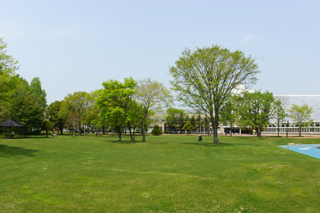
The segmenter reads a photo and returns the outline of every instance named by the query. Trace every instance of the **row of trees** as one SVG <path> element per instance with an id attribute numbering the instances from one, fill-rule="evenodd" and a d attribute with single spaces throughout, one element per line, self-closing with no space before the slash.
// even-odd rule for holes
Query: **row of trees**
<path id="1" fill-rule="evenodd" d="M 114 129 L 118 134 L 119 140 L 121 140 L 122 131 L 125 126 L 129 129 L 131 140 L 135 141 L 135 130 L 140 129 L 142 136 L 142 140 L 146 141 L 145 132 L 145 128 L 147 128 L 150 121 L 150 116 L 172 102 L 172 97 L 169 90 L 164 87 L 161 83 L 147 79 L 137 81 L 130 77 L 124 79 L 124 83 L 113 79 L 102 83 L 103 88 L 90 93 L 82 92 L 77 92 L 68 95 L 61 101 L 56 101 L 49 105 L 46 114 L 49 119 L 52 123 L 54 127 L 59 128 L 61 132 L 65 126 L 75 129 L 76 125 L 80 129 L 79 134 L 81 136 L 81 127 L 88 126 L 98 129 L 101 128 L 104 132 L 105 128 L 109 128 L 113 131 Z"/>
<path id="2" fill-rule="evenodd" d="M 286 100 L 282 99 L 275 99 L 272 93 L 267 91 L 268 92 L 261 93 L 260 91 L 248 92 L 250 91 L 245 91 L 238 95 L 234 95 L 229 101 L 221 114 L 222 122 L 230 125 L 230 129 L 232 129 L 232 125 L 236 124 L 239 126 L 247 127 L 248 126 L 255 130 L 258 137 L 261 137 L 261 133 L 263 129 L 269 124 L 271 119 L 274 119 L 276 122 L 278 134 L 279 135 L 281 123 L 285 122 L 285 119 L 289 117 L 293 119 L 295 123 L 299 128 L 299 136 L 301 136 L 301 127 L 310 125 L 313 121 L 311 118 L 312 108 L 306 105 L 300 106 L 293 104 L 291 108 L 287 110 L 287 105 Z M 231 136 L 231 130 L 230 133 Z"/>
<path id="3" fill-rule="evenodd" d="M 192 127 L 188 129 L 188 133 L 196 130 L 197 129 L 202 128 L 209 129 L 209 125 L 210 123 L 207 117 L 203 117 L 203 115 L 199 114 L 197 114 L 189 113 L 182 109 L 179 109 L 171 107 L 166 110 L 166 114 L 164 115 L 164 119 L 168 127 L 174 129 L 175 133 L 177 133 L 177 129 L 183 129 L 187 122 L 189 122 Z"/>
<path id="4" fill-rule="evenodd" d="M 42 89 L 40 80 L 39 78 L 35 78 L 29 83 L 15 72 L 19 69 L 18 61 L 11 56 L 7 54 L 7 43 L 4 42 L 2 38 L 0 38 L 0 107 L 0 120 L 3 121 L 10 119 L 14 120 L 31 128 L 38 129 L 43 126 L 44 118 L 44 113 L 47 106 L 46 97 L 46 92 Z"/>
<path id="5" fill-rule="evenodd" d="M 45 118 L 49 119 L 56 128 L 63 132 L 63 128 L 67 125 L 74 129 L 78 126 L 80 135 L 83 125 L 104 129 L 109 127 L 117 132 L 120 140 L 123 127 L 128 127 L 132 141 L 134 137 L 130 129 L 141 128 L 142 140 L 145 141 L 145 127 L 150 116 L 172 102 L 172 97 L 169 90 L 164 87 L 161 83 L 148 79 L 137 81 L 131 78 L 125 78 L 123 83 L 115 80 L 104 81 L 102 89 L 90 93 L 82 92 L 77 92 L 68 95 L 61 101 L 52 102 L 46 109 L 46 93 L 41 87 L 40 78 L 35 78 L 29 83 L 14 72 L 19 68 L 17 61 L 6 53 L 7 44 L 0 38 L 0 99 L 0 119 L 5 120 L 10 118 L 34 128 L 40 128 Z M 275 102 L 271 93 L 256 92 L 252 93 L 246 92 L 240 96 L 233 96 L 233 91 L 241 84 L 252 84 L 256 82 L 256 74 L 260 72 L 254 59 L 247 57 L 240 51 L 232 51 L 214 44 L 213 47 L 197 48 L 193 51 L 186 49 L 172 67 L 169 68 L 169 73 L 172 77 L 171 85 L 173 90 L 177 92 L 177 100 L 181 101 L 185 106 L 205 116 L 213 131 L 213 143 L 219 143 L 218 134 L 218 124 L 222 121 L 234 124 L 236 119 L 243 126 L 248 125 L 257 131 L 258 136 L 262 135 L 261 130 L 270 118 L 270 111 L 277 115 L 278 122 L 282 121 L 284 116 L 281 110 L 281 102 Z M 176 109 L 168 108 L 166 121 L 177 129 L 181 123 L 178 116 L 183 117 L 183 113 Z M 192 127 L 192 117 L 190 123 Z M 280 110 L 277 114 L 276 109 Z"/>
<path id="6" fill-rule="evenodd" d="M 300 106 L 294 104 L 290 109 L 287 108 L 288 104 L 285 99 L 275 99 L 272 93 L 267 91 L 263 93 L 260 91 L 242 91 L 242 93 L 234 93 L 226 104 L 220 116 L 219 124 L 229 125 L 231 130 L 234 125 L 251 128 L 251 132 L 255 131 L 258 137 L 261 137 L 262 130 L 270 123 L 270 120 L 274 120 L 277 126 L 278 136 L 280 131 L 280 126 L 286 119 L 291 118 L 294 120 L 295 125 L 299 127 L 299 134 L 301 137 L 301 128 L 309 125 L 313 122 L 311 118 L 312 108 L 306 105 Z M 200 127 L 203 127 L 209 130 L 209 120 L 205 117 L 201 123 L 202 119 L 200 115 L 191 114 L 191 116 L 181 109 L 176 109 L 170 107 L 164 117 L 167 125 L 174 128 L 177 134 L 177 127 L 189 133 Z M 230 130 L 230 134 L 232 137 L 232 133 Z"/>

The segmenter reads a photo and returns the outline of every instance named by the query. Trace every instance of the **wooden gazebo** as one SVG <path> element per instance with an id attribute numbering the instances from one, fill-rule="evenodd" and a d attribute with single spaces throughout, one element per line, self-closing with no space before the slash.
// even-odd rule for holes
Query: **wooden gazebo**
<path id="1" fill-rule="evenodd" d="M 5 121 L 1 123 L 0 122 L 0 127 L 9 127 L 9 139 L 11 139 L 11 131 L 12 127 L 15 127 L 22 128 L 22 137 L 23 139 L 23 135 L 24 131 L 23 131 L 26 127 L 26 126 L 17 122 L 10 120 L 6 120 L 8 121 Z M 26 130 L 25 132 L 25 138 L 26 136 Z"/>

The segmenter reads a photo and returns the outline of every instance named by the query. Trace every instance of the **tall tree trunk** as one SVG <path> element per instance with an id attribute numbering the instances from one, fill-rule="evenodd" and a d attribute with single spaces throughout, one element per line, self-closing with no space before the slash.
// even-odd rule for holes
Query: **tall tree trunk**
<path id="1" fill-rule="evenodd" d="M 261 137 L 261 127 L 258 127 L 254 130 L 256 130 L 257 136 L 257 137 Z"/>
<path id="2" fill-rule="evenodd" d="M 136 130 L 135 126 L 133 129 L 133 134 L 134 140 L 135 142 L 135 128 Z"/>
<path id="3" fill-rule="evenodd" d="M 75 120 L 73 123 L 73 138 L 75 135 Z"/>
<path id="4" fill-rule="evenodd" d="M 48 137 L 48 130 L 46 130 L 46 137 Z"/>
<path id="5" fill-rule="evenodd" d="M 111 136 L 114 137 L 113 132 L 113 127 L 111 130 Z"/>
<path id="6" fill-rule="evenodd" d="M 79 120 L 79 136 L 81 136 L 81 122 Z"/>
<path id="7" fill-rule="evenodd" d="M 60 127 L 60 132 L 62 136 L 63 134 L 63 127 Z"/>
<path id="8" fill-rule="evenodd" d="M 213 133 L 213 142 L 216 143 L 220 143 L 218 139 L 218 125 L 217 125 L 218 123 L 216 118 L 215 117 L 212 123 Z"/>
<path id="9" fill-rule="evenodd" d="M 131 141 L 134 141 L 133 137 L 130 123 L 128 121 L 128 126 L 130 135 Z"/>
<path id="10" fill-rule="evenodd" d="M 299 137 L 301 137 L 301 133 L 302 127 L 299 127 Z"/>
<path id="11" fill-rule="evenodd" d="M 121 127 L 119 125 L 117 129 L 118 129 L 119 142 L 120 140 L 121 142 L 121 135 L 122 131 L 121 133 Z"/>
<path id="12" fill-rule="evenodd" d="M 211 117 L 213 130 L 214 136 L 213 135 L 214 143 L 220 143 L 218 137 L 218 131 L 219 117 L 218 113 L 216 113 L 219 110 L 215 109 L 215 116 L 213 118 L 213 112 L 210 113 L 210 114 Z"/>
<path id="13" fill-rule="evenodd" d="M 141 126 L 142 124 L 141 129 L 142 141 L 146 141 L 145 132 L 144 128 L 145 120 L 145 116 L 142 121 L 142 122 Z"/>

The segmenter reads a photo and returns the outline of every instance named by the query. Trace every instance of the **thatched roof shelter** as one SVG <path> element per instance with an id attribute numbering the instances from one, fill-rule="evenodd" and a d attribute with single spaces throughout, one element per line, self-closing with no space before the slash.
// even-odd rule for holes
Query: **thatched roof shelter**
<path id="1" fill-rule="evenodd" d="M 5 121 L 0 123 L 0 127 L 9 127 L 9 139 L 11 139 L 11 128 L 14 127 L 26 128 L 26 126 L 17 122 L 10 120 Z M 23 128 L 22 130 L 22 138 L 23 136 Z"/>

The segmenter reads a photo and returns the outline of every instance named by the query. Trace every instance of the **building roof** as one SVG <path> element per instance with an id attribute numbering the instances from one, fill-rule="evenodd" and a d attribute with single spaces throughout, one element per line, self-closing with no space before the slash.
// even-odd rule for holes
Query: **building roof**
<path id="1" fill-rule="evenodd" d="M 277 100 L 281 100 L 281 101 L 284 105 L 286 109 L 290 109 L 294 103 L 295 105 L 301 106 L 305 104 L 313 108 L 313 114 L 312 112 L 311 117 L 314 121 L 315 122 L 320 122 L 320 95 L 274 95 L 275 99 Z M 287 120 L 291 120 L 290 118 Z"/>
<path id="2" fill-rule="evenodd" d="M 11 120 L 6 120 L 8 121 L 5 121 L 1 123 L 0 122 L 0 127 L 26 127 L 26 126 L 19 123 Z"/>

